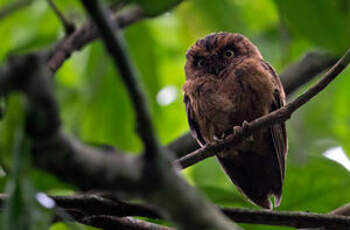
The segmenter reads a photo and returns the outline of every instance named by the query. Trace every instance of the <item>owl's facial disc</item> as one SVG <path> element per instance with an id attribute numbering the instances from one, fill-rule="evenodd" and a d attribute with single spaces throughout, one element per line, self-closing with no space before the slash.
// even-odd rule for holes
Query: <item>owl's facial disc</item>
<path id="1" fill-rule="evenodd" d="M 234 61 L 235 57 L 235 53 L 232 48 L 228 47 L 223 48 L 225 49 L 219 49 L 221 50 L 214 49 L 208 54 L 204 56 L 196 55 L 194 57 L 192 61 L 192 65 L 196 70 L 211 74 L 217 76 L 219 76 L 220 72 L 230 65 Z"/>
<path id="2" fill-rule="evenodd" d="M 199 78 L 203 76 L 213 75 L 215 77 L 220 77 L 226 68 L 229 68 L 237 64 L 245 58 L 262 58 L 261 54 L 253 44 L 246 38 L 242 35 L 238 34 L 223 32 L 215 33 L 208 35 L 203 38 L 198 40 L 188 51 L 186 55 L 187 60 L 185 70 L 187 79 L 192 79 Z"/>

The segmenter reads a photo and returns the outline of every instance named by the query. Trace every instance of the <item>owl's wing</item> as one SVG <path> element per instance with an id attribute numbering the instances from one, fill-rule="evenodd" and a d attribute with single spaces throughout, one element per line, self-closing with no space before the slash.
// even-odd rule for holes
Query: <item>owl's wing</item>
<path id="1" fill-rule="evenodd" d="M 287 151 L 287 140 L 286 127 L 284 122 L 282 123 L 276 124 L 269 128 L 270 133 L 272 138 L 275 151 L 276 152 L 280 167 L 281 171 L 281 177 L 282 181 L 283 181 L 285 174 L 285 162 Z M 272 67 L 266 62 L 263 62 L 270 73 L 274 78 L 277 87 L 274 92 L 273 98 L 273 102 L 272 102 L 270 111 L 273 111 L 278 109 L 285 105 L 285 96 L 282 84 L 279 77 L 278 76 Z"/>
<path id="2" fill-rule="evenodd" d="M 273 141 L 275 152 L 276 152 L 280 167 L 281 171 L 281 177 L 282 181 L 284 180 L 285 172 L 285 162 L 287 151 L 287 140 L 286 127 L 284 122 L 282 123 L 276 124 L 269 128 L 270 133 Z M 280 92 L 277 89 L 274 93 L 274 97 L 273 102 L 271 106 L 271 111 L 277 110 L 278 109 L 283 106 L 284 101 L 281 98 Z"/>
<path id="3" fill-rule="evenodd" d="M 199 126 L 196 120 L 195 121 L 194 111 L 193 111 L 189 97 L 185 95 L 184 98 L 184 104 L 185 102 L 187 116 L 190 129 L 192 135 L 196 140 L 201 147 L 205 145 L 206 144 L 200 132 Z"/>

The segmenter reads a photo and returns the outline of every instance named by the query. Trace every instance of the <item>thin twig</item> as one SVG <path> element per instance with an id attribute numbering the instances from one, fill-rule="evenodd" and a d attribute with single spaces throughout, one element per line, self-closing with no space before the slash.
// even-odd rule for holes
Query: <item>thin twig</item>
<path id="1" fill-rule="evenodd" d="M 66 35 L 68 35 L 74 32 L 75 28 L 75 25 L 62 14 L 53 1 L 55 0 L 47 0 L 48 3 L 51 8 L 55 14 L 61 22 L 65 30 Z"/>
<path id="2" fill-rule="evenodd" d="M 224 140 L 215 142 L 217 143 L 212 143 L 189 154 L 175 161 L 175 164 L 179 165 L 183 168 L 188 167 L 202 160 L 212 156 L 221 151 L 229 145 L 233 145 L 260 129 L 268 127 L 276 123 L 283 122 L 289 119 L 294 112 L 310 100 L 319 93 L 344 70 L 350 61 L 350 48 L 344 55 L 324 76 L 321 80 L 301 95 L 291 102 L 285 106 L 262 117 L 256 119 L 248 123 L 240 128 L 238 132 L 230 135 Z"/>
<path id="3" fill-rule="evenodd" d="M 173 230 L 173 228 L 168 227 L 155 224 L 129 217 L 119 218 L 121 217 L 108 216 L 101 215 L 97 216 L 90 216 L 82 219 L 78 222 L 91 226 L 108 230 L 108 229 L 113 230 L 111 229 L 126 230 Z"/>
<path id="4" fill-rule="evenodd" d="M 60 42 L 54 54 L 49 61 L 49 68 L 55 73 L 62 65 L 74 52 L 79 50 L 86 45 L 99 37 L 99 34 L 96 27 L 92 22 L 88 21 L 69 36 Z M 109 19 L 115 21 L 117 28 L 123 28 L 132 24 L 145 18 L 144 12 L 140 7 L 136 6 L 132 6 L 118 14 L 112 13 L 109 14 Z"/>

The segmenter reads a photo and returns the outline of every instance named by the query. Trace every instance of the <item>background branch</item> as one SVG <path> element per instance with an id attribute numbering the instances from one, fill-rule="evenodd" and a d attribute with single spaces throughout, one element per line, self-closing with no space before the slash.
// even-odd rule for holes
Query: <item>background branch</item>
<path id="1" fill-rule="evenodd" d="M 104 229 L 108 226 L 112 226 L 116 227 L 120 225 L 134 223 L 122 217 L 133 216 L 157 219 L 163 219 L 155 207 L 143 204 L 137 204 L 123 201 L 107 199 L 99 195 L 89 194 L 78 194 L 70 196 L 50 196 L 55 202 L 58 207 L 72 216 L 78 222 L 97 227 L 103 227 Z M 240 223 L 258 224 L 279 226 L 283 226 L 299 228 L 314 228 L 341 229 L 346 229 L 350 224 L 350 218 L 348 217 L 350 213 L 350 205 L 348 204 L 334 210 L 328 214 L 320 214 L 305 212 L 281 211 L 276 211 L 258 210 L 239 208 L 221 208 L 221 211 L 228 217 L 234 221 Z M 137 229 L 152 229 L 147 222 L 141 222 L 132 226 Z M 2 206 L 6 199 L 6 195 L 0 195 L 0 205 Z M 157 229 L 163 229 L 161 226 L 153 226 Z M 68 221 L 61 218 L 60 221 Z M 165 227 L 164 229 L 169 229 Z"/>
<path id="2" fill-rule="evenodd" d="M 301 86 L 313 79 L 317 75 L 328 69 L 332 66 L 337 62 L 338 58 L 332 56 L 326 53 L 313 51 L 306 54 L 298 61 L 287 66 L 283 73 L 280 75 L 282 83 L 285 90 L 287 96 L 292 93 Z"/>
<path id="3" fill-rule="evenodd" d="M 171 230 L 174 228 L 171 228 L 151 223 L 137 219 L 129 217 L 119 218 L 120 217 L 108 216 L 101 215 L 99 216 L 90 216 L 82 219 L 78 222 L 91 226 L 108 230 L 112 230 L 116 229 L 121 230 Z"/>

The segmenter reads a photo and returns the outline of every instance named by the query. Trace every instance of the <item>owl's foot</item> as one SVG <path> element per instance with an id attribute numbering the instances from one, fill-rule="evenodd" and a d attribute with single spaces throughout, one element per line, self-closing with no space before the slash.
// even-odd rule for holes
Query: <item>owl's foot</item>
<path id="1" fill-rule="evenodd" d="M 248 128 L 249 124 L 249 121 L 248 123 L 245 119 L 242 124 L 242 129 L 244 129 Z"/>
<path id="2" fill-rule="evenodd" d="M 243 121 L 242 126 L 234 126 L 233 129 L 233 134 L 236 135 L 240 135 L 248 128 L 249 124 L 247 121 Z M 253 135 L 251 135 L 245 139 L 248 141 L 254 141 L 254 139 Z"/>
<path id="3" fill-rule="evenodd" d="M 244 122 L 243 120 L 242 126 L 242 130 L 246 130 L 248 128 L 249 124 L 246 120 Z M 250 142 L 253 142 L 254 140 L 254 136 L 252 135 L 249 136 L 245 139 Z"/>
<path id="4" fill-rule="evenodd" d="M 241 135 L 242 131 L 242 127 L 240 126 L 234 126 L 233 129 L 233 135 Z"/>
<path id="5" fill-rule="evenodd" d="M 219 137 L 215 135 L 213 136 L 213 140 L 216 142 L 222 142 L 225 138 L 227 136 L 223 133 L 219 139 Z"/>

